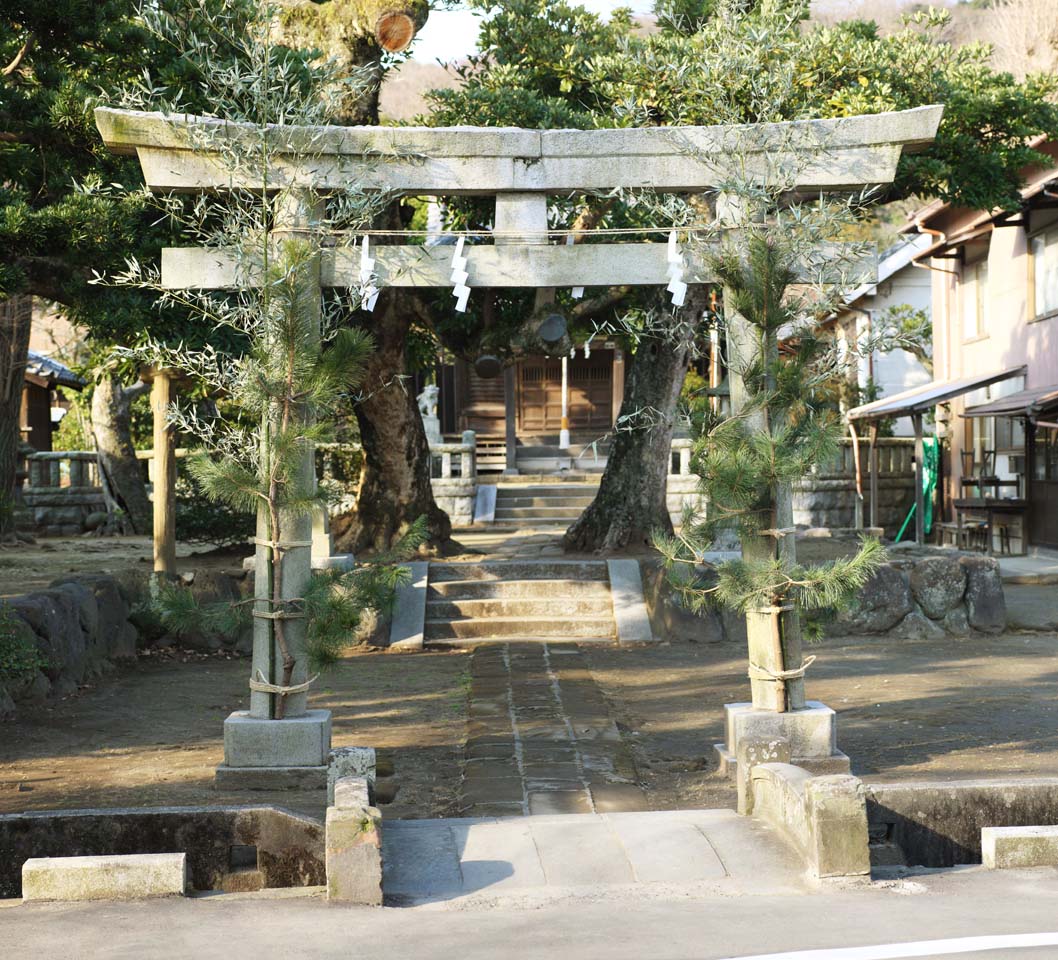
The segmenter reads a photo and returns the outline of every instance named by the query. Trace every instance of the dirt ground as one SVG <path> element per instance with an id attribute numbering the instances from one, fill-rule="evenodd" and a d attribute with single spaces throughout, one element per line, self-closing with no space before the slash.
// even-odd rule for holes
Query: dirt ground
<path id="1" fill-rule="evenodd" d="M 248 704 L 249 659 L 226 659 L 191 653 L 148 656 L 68 698 L 41 706 L 20 706 L 18 719 L 0 725 L 0 812 L 60 808 L 212 804 L 273 802 L 317 817 L 323 814 L 322 798 L 296 793 L 224 793 L 213 790 L 213 772 L 223 758 L 222 725 L 227 714 Z M 384 765 L 395 768 L 387 783 L 398 788 L 387 817 L 450 815 L 459 786 L 464 726 L 467 657 L 460 653 L 429 653 L 411 657 L 355 651 L 333 673 L 323 676 L 314 691 L 313 705 L 333 711 L 333 745 L 374 745 Z"/>
<path id="2" fill-rule="evenodd" d="M 99 573 L 118 575 L 128 572 L 146 574 L 152 569 L 153 561 L 151 537 L 91 537 L 43 538 L 36 543 L 0 547 L 0 598 L 17 595 L 46 587 L 60 577 L 76 574 Z M 204 546 L 192 546 L 180 543 L 177 549 L 177 571 L 225 568 L 241 568 L 242 558 L 250 553 L 248 548 L 220 551 Z"/>
<path id="3" fill-rule="evenodd" d="M 894 642 L 875 638 L 831 639 L 810 648 L 818 658 L 808 673 L 808 693 L 838 712 L 838 746 L 852 758 L 853 772 L 870 782 L 1058 775 L 1058 634 L 1012 633 L 997 637 L 937 642 Z M 711 744 L 723 740 L 722 704 L 748 698 L 744 652 L 731 645 L 676 644 L 638 649 L 591 648 L 592 672 L 613 705 L 618 720 L 633 741 L 639 774 L 657 809 L 720 805 L 731 797 L 730 786 L 717 778 Z"/>
<path id="4" fill-rule="evenodd" d="M 853 771 L 869 781 L 1058 775 L 1058 634 L 1010 634 L 995 638 L 931 643 L 830 640 L 812 649 L 819 657 L 809 674 L 809 694 L 838 710 L 838 745 L 853 758 Z M 224 716 L 244 705 L 248 662 L 185 654 L 169 658 L 146 658 L 63 701 L 22 710 L 18 720 L 0 726 L 0 812 L 63 807 L 273 802 L 319 815 L 320 810 L 296 794 L 220 794 L 212 789 L 212 774 L 222 755 L 221 731 Z M 604 646 L 587 647 L 593 672 L 634 752 L 639 778 L 654 809 L 732 805 L 732 785 L 718 778 L 711 745 L 722 738 L 722 704 L 746 697 L 745 658 L 732 646 L 682 643 L 632 649 Z M 354 652 L 321 686 L 314 702 L 333 711 L 335 745 L 373 744 L 394 767 L 395 801 L 384 809 L 387 817 L 435 817 L 454 813 L 465 730 L 466 655 L 454 652 L 404 656 Z"/>
<path id="5" fill-rule="evenodd" d="M 819 657 L 808 674 L 809 695 L 838 710 L 838 746 L 852 757 L 854 772 L 870 781 L 1058 775 L 1058 633 L 1011 632 L 1000 637 L 920 643 L 873 638 L 830 639 L 810 650 Z M 169 651 L 153 653 L 65 699 L 39 706 L 21 705 L 18 720 L 0 724 L 0 812 L 63 807 L 273 802 L 319 816 L 321 800 L 292 793 L 221 794 L 212 789 L 213 770 L 222 758 L 222 723 L 227 714 L 246 705 L 248 660 Z M 654 808 L 731 806 L 734 790 L 716 775 L 712 744 L 722 739 L 723 703 L 747 699 L 744 651 L 735 645 L 677 643 L 638 648 L 587 646 L 593 674 L 635 755 L 639 777 Z M 375 745 L 384 766 L 394 768 L 382 791 L 397 795 L 384 809 L 387 817 L 436 817 L 455 813 L 465 729 L 468 656 L 462 653 L 391 654 L 356 651 L 320 683 L 313 702 L 334 712 L 334 745 Z M 0 597 L 41 586 L 68 572 L 148 568 L 149 540 L 59 540 L 0 553 Z M 232 566 L 232 555 L 189 556 L 181 549 L 181 567 Z M 467 546 L 498 553 L 493 541 Z"/>

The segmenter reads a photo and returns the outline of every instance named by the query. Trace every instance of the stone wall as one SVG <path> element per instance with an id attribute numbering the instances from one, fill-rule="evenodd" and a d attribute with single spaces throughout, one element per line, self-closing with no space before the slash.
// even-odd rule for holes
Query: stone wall
<path id="1" fill-rule="evenodd" d="M 30 532 L 50 536 L 71 536 L 80 534 L 97 523 L 96 518 L 106 513 L 106 504 L 100 487 L 63 487 L 59 488 L 27 489 L 22 492 L 18 521 L 19 528 Z"/>
<path id="2" fill-rule="evenodd" d="M 981 862 L 981 831 L 983 827 L 1008 826 L 1028 826 L 1058 823 L 1058 778 L 1012 778 L 990 780 L 876 784 L 866 784 L 867 807 L 872 857 L 876 863 L 888 865 L 903 864 L 930 867 L 944 867 Z"/>
<path id="3" fill-rule="evenodd" d="M 68 695 L 80 685 L 113 669 L 114 661 L 135 658 L 139 634 L 130 617 L 136 597 L 134 588 L 112 576 L 98 573 L 56 580 L 48 588 L 3 601 L 14 613 L 14 627 L 34 643 L 47 662 L 47 666 L 22 681 L 0 687 L 0 717 L 14 713 L 14 701 Z"/>
<path id="4" fill-rule="evenodd" d="M 830 462 L 819 465 L 812 473 L 793 485 L 794 520 L 797 525 L 809 527 L 852 528 L 857 526 L 856 465 L 851 441 L 846 438 L 840 444 L 836 455 Z M 913 443 L 904 438 L 883 438 L 878 441 L 878 483 L 877 524 L 883 529 L 886 536 L 895 537 L 914 501 Z M 862 502 L 863 522 L 868 523 L 870 515 L 870 480 L 869 445 L 862 440 L 858 446 L 861 487 L 865 498 Z"/>
<path id="5" fill-rule="evenodd" d="M 666 495 L 667 507 L 674 527 L 682 526 L 684 509 L 689 506 L 698 511 L 703 509 L 704 499 L 698 491 L 700 480 L 697 475 L 670 474 L 667 479 Z"/>
<path id="6" fill-rule="evenodd" d="M 319 821 L 270 806 L 254 807 L 170 807 L 49 811 L 0 815 L 0 847 L 5 855 L 0 860 L 0 899 L 21 896 L 21 863 L 30 858 L 186 852 L 190 884 L 195 890 L 222 890 L 237 892 L 267 888 L 313 886 L 325 883 L 323 826 Z"/>
<path id="7" fill-rule="evenodd" d="M 826 632 L 834 636 L 884 635 L 900 639 L 924 639 L 1001 633 L 1006 627 L 1006 607 L 997 559 L 943 548 L 889 546 L 891 559 L 866 583 L 851 607 L 826 626 Z M 746 643 L 744 617 L 726 609 L 710 609 L 698 616 L 685 608 L 658 561 L 641 561 L 644 593 L 654 635 L 670 641 L 713 643 L 724 642 Z M 704 569 L 696 573 L 707 587 L 715 581 L 715 575 Z"/>
<path id="8" fill-rule="evenodd" d="M 854 477 L 830 477 L 810 476 L 793 484 L 794 520 L 796 524 L 811 527 L 852 528 L 856 526 L 856 486 Z M 878 524 L 888 537 L 895 537 L 914 501 L 914 476 L 902 477 L 884 477 L 879 480 Z M 868 517 L 869 504 L 865 501 L 863 505 L 864 523 Z M 866 498 L 867 478 L 863 477 L 863 485 Z"/>
<path id="9" fill-rule="evenodd" d="M 474 523 L 474 508 L 476 499 L 477 485 L 475 479 L 449 478 L 436 478 L 431 481 L 434 497 L 438 507 L 449 515 L 453 526 L 458 527 L 468 527 Z"/>
<path id="10" fill-rule="evenodd" d="M 852 608 L 842 613 L 827 629 L 833 635 L 883 634 L 900 638 L 921 640 L 949 636 L 967 636 L 974 632 L 1000 634 L 1006 627 L 1006 609 L 998 562 L 995 558 L 929 547 L 903 549 L 898 545 L 890 548 L 890 562 L 882 566 L 860 592 Z"/>
<path id="11" fill-rule="evenodd" d="M 100 483 L 97 454 L 86 451 L 49 451 L 31 453 L 26 459 L 28 483 L 20 492 L 17 514 L 19 528 L 46 535 L 65 536 L 76 535 L 95 526 L 105 518 L 106 504 Z"/>

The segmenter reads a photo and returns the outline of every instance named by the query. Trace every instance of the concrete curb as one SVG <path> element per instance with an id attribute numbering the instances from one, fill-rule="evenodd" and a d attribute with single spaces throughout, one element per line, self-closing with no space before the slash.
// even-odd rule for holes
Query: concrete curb
<path id="1" fill-rule="evenodd" d="M 613 613 L 619 644 L 651 643 L 654 638 L 646 606 L 639 560 L 627 559 L 611 559 L 607 561 L 613 607 Z"/>
<path id="2" fill-rule="evenodd" d="M 188 881 L 186 853 L 156 853 L 127 855 L 38 858 L 26 860 L 22 867 L 22 893 L 24 901 L 131 900 L 163 896 L 184 896 Z"/>
<path id="3" fill-rule="evenodd" d="M 390 633 L 390 648 L 409 652 L 422 651 L 424 642 L 427 591 L 429 576 L 429 562 L 412 562 L 405 566 L 410 572 L 410 582 L 398 589 L 395 601 Z"/>

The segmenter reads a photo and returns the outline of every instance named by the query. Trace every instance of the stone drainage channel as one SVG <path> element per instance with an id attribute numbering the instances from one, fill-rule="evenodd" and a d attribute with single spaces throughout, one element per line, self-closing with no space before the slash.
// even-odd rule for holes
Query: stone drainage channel
<path id="1" fill-rule="evenodd" d="M 575 643 L 513 643 L 480 646 L 472 652 L 467 738 L 460 810 L 464 817 L 503 817 L 528 815 L 634 811 L 650 809 L 645 796 L 638 784 L 632 754 L 623 742 L 602 695 L 593 681 L 585 656 Z"/>

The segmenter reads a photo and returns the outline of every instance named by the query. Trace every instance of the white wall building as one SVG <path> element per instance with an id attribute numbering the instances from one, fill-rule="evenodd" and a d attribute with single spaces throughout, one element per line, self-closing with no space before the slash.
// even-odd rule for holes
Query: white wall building
<path id="1" fill-rule="evenodd" d="M 929 270 L 912 264 L 914 257 L 929 247 L 933 239 L 927 235 L 915 235 L 892 246 L 879 256 L 878 282 L 862 285 L 854 290 L 834 320 L 838 335 L 855 342 L 867 343 L 881 316 L 892 308 L 905 305 L 925 311 L 930 317 L 932 281 Z M 930 382 L 931 376 L 916 357 L 908 351 L 899 349 L 884 353 L 876 350 L 860 358 L 857 380 L 862 389 L 872 380 L 880 389 L 879 398 L 887 397 Z M 910 418 L 904 416 L 894 423 L 894 436 L 911 436 L 913 432 Z"/>

